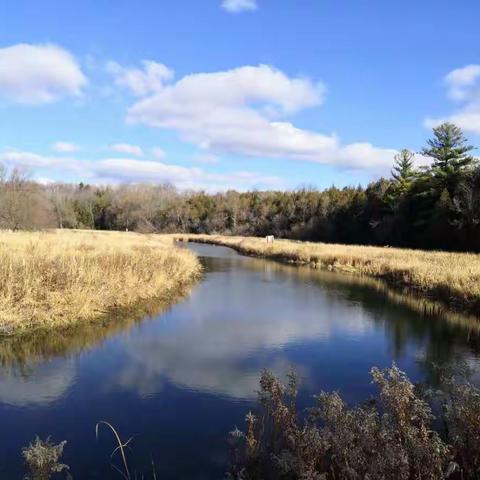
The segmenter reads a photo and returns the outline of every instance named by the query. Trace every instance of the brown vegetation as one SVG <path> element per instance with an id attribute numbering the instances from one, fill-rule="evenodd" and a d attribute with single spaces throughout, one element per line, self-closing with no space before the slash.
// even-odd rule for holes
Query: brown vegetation
<path id="1" fill-rule="evenodd" d="M 363 479 L 378 480 L 392 479 L 405 480 L 415 479 L 435 480 L 445 478 L 476 479 L 480 473 L 480 455 L 479 430 L 480 426 L 479 391 L 464 379 L 457 379 L 450 374 L 443 380 L 441 392 L 435 398 L 435 403 L 440 404 L 444 428 L 436 432 L 433 428 L 435 418 L 427 400 L 398 367 L 394 366 L 384 371 L 372 368 L 371 375 L 381 394 L 362 406 L 349 408 L 338 393 L 319 393 L 316 405 L 308 411 L 304 420 L 298 415 L 296 406 L 297 380 L 295 375 L 290 375 L 288 385 L 284 385 L 269 372 L 264 372 L 261 379 L 259 397 L 261 412 L 257 415 L 249 413 L 246 418 L 246 433 L 236 429 L 231 433 L 232 449 L 232 466 L 228 478 L 238 480 L 276 479 L 343 480 Z"/>
<path id="2" fill-rule="evenodd" d="M 153 299 L 166 300 L 176 296 L 198 276 L 200 269 L 198 261 L 191 252 L 175 247 L 170 238 L 132 233 L 72 231 L 56 231 L 45 233 L 7 232 L 0 232 L 0 333 L 7 334 L 30 331 L 40 327 L 63 327 L 86 321 L 104 318 L 114 312 L 133 307 L 140 302 Z"/>
<path id="3" fill-rule="evenodd" d="M 54 475 L 62 472 L 66 473 L 67 478 L 71 478 L 68 473 L 69 467 L 60 462 L 66 442 L 66 440 L 56 445 L 48 438 L 44 441 L 37 436 L 35 440 L 29 446 L 24 448 L 22 452 L 28 472 L 24 479 L 27 480 L 49 480 Z"/>

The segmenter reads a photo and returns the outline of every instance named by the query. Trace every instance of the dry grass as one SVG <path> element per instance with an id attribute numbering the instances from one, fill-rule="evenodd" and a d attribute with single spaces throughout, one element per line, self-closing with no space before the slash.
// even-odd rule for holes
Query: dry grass
<path id="1" fill-rule="evenodd" d="M 296 263 L 308 264 L 316 268 L 325 268 L 359 274 L 382 279 L 395 287 L 408 288 L 423 296 L 443 302 L 454 309 L 480 314 L 480 255 L 476 254 L 440 252 L 391 248 L 304 242 L 276 239 L 274 243 L 267 244 L 264 238 L 206 235 L 175 235 L 176 238 L 232 247 L 242 253 Z"/>
<path id="2" fill-rule="evenodd" d="M 123 308 L 133 307 L 138 302 L 155 298 L 163 300 L 176 295 L 196 278 L 200 271 L 200 266 L 194 255 L 187 250 L 176 248 L 171 238 L 132 233 L 77 231 L 55 231 L 38 233 L 16 232 L 0 232 L 0 333 L 7 334 L 30 331 L 40 327 L 61 327 L 104 317 Z"/>

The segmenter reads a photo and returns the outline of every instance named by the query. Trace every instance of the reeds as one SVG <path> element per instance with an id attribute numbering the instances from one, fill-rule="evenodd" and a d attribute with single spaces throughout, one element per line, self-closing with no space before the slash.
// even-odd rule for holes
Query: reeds
<path id="1" fill-rule="evenodd" d="M 54 231 L 50 232 L 0 232 L 0 334 L 9 334 L 29 331 L 42 327 L 62 327 L 103 318 L 119 310 L 132 307 L 139 302 L 152 299 L 166 300 L 177 295 L 199 275 L 200 265 L 192 252 L 175 247 L 171 238 L 132 233 L 80 231 Z"/>
<path id="2" fill-rule="evenodd" d="M 122 462 L 122 467 L 119 467 L 112 463 L 111 465 L 113 469 L 117 472 L 126 480 L 131 480 L 131 476 L 130 471 L 127 460 L 125 450 L 128 445 L 132 441 L 133 437 L 130 437 L 126 442 L 122 442 L 119 434 L 115 428 L 109 422 L 105 421 L 101 421 L 96 424 L 96 435 L 97 441 L 99 434 L 99 426 L 104 425 L 110 429 L 114 436 L 115 440 L 117 446 L 115 448 L 112 452 L 111 456 L 112 460 L 116 452 L 119 452 Z"/>
<path id="3" fill-rule="evenodd" d="M 383 279 L 391 286 L 408 289 L 424 297 L 443 302 L 451 308 L 480 315 L 480 255 L 476 254 L 430 251 L 364 246 L 302 242 L 287 240 L 277 240 L 268 244 L 264 238 L 182 234 L 174 237 L 180 239 L 215 244 L 231 247 L 244 254 L 269 258 L 287 262 L 306 264 L 316 268 L 325 268 Z"/>

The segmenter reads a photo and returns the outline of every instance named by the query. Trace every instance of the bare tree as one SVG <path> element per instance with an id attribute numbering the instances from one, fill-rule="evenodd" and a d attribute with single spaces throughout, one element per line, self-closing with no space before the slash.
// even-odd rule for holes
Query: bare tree
<path id="1" fill-rule="evenodd" d="M 13 230 L 46 228 L 54 225 L 53 217 L 50 203 L 40 185 L 29 180 L 28 173 L 15 167 L 9 174 L 3 166 L 0 171 L 0 227 Z"/>

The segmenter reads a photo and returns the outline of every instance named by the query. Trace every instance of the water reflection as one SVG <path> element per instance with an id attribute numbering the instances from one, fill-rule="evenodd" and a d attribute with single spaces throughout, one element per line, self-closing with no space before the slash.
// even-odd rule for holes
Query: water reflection
<path id="1" fill-rule="evenodd" d="M 124 346 L 128 359 L 118 378 L 118 383 L 146 395 L 160 391 L 166 376 L 173 383 L 190 389 L 206 391 L 238 398 L 253 398 L 257 389 L 260 370 L 265 367 L 284 372 L 294 363 L 284 351 L 296 345 L 327 342 L 331 337 L 340 333 L 358 341 L 368 329 L 371 321 L 360 306 L 346 303 L 330 292 L 318 289 L 318 285 L 300 282 L 295 275 L 282 275 L 275 266 L 262 262 L 266 269 L 251 268 L 260 266 L 255 260 L 236 257 L 232 260 L 220 258 L 204 258 L 206 272 L 216 272 L 214 276 L 208 277 L 189 299 L 176 308 L 173 320 L 166 314 L 162 323 L 150 325 L 142 334 L 130 339 Z M 297 364 L 297 368 L 306 376 L 309 366 Z"/>
<path id="2" fill-rule="evenodd" d="M 459 344 L 468 346 L 473 352 L 480 352 L 480 318 L 447 310 L 440 303 L 416 297 L 406 292 L 402 293 L 390 288 L 382 281 L 361 276 L 312 269 L 308 267 L 287 265 L 274 262 L 267 262 L 251 258 L 249 263 L 245 263 L 244 267 L 258 271 L 273 272 L 299 280 L 305 284 L 315 284 L 324 291 L 327 297 L 334 296 L 353 305 L 358 305 L 377 326 L 382 326 L 388 331 L 396 352 L 400 357 L 406 345 L 413 339 L 420 341 L 428 341 L 439 346 L 438 350 L 448 358 L 448 348 Z"/>
<path id="3" fill-rule="evenodd" d="M 13 367 L 0 371 L 0 402 L 10 405 L 21 406 L 26 407 L 47 405 L 61 398 L 69 388 L 75 382 L 75 367 L 72 361 L 65 362 L 53 360 L 38 364 L 30 368 Z"/>
<path id="4" fill-rule="evenodd" d="M 412 315 L 412 305 L 427 312 L 425 303 L 390 291 L 381 283 L 366 279 L 279 264 L 224 252 L 217 257 L 203 257 L 207 278 L 188 300 L 176 308 L 172 326 L 167 315 L 162 324 L 153 324 L 141 335 L 137 335 L 126 343 L 124 352 L 129 357 L 115 382 L 143 395 L 154 395 L 160 392 L 166 379 L 185 388 L 245 399 L 253 398 L 257 389 L 259 373 L 262 368 L 271 368 L 282 375 L 292 366 L 298 370 L 306 383 L 318 387 L 312 367 L 312 359 L 299 361 L 288 352 L 314 347 L 312 354 L 333 365 L 339 362 L 321 353 L 323 344 L 335 344 L 338 356 L 347 355 L 351 358 L 353 353 L 345 351 L 363 343 L 375 347 L 385 336 L 389 341 L 389 352 L 394 360 L 408 356 L 408 349 L 416 345 L 415 358 L 427 374 L 432 364 L 443 364 L 464 353 L 467 347 L 478 353 L 478 322 L 471 323 L 464 317 L 453 315 L 451 321 L 445 321 L 434 315 Z M 365 373 L 378 357 L 383 362 L 384 356 L 371 351 Z M 210 278 L 207 272 L 216 272 Z"/>
<path id="5" fill-rule="evenodd" d="M 109 318 L 73 326 L 63 329 L 58 329 L 53 332 L 47 330 L 38 330 L 32 333 L 7 337 L 0 336 L 0 366 L 7 367 L 13 365 L 23 366 L 36 364 L 53 358 L 82 353 L 102 344 L 105 340 L 118 333 L 127 331 L 142 322 L 146 322 L 158 317 L 161 312 L 166 312 L 176 302 L 188 295 L 188 291 L 181 291 L 173 302 L 166 303 L 158 300 L 145 301 L 123 311 L 118 311 Z"/>

